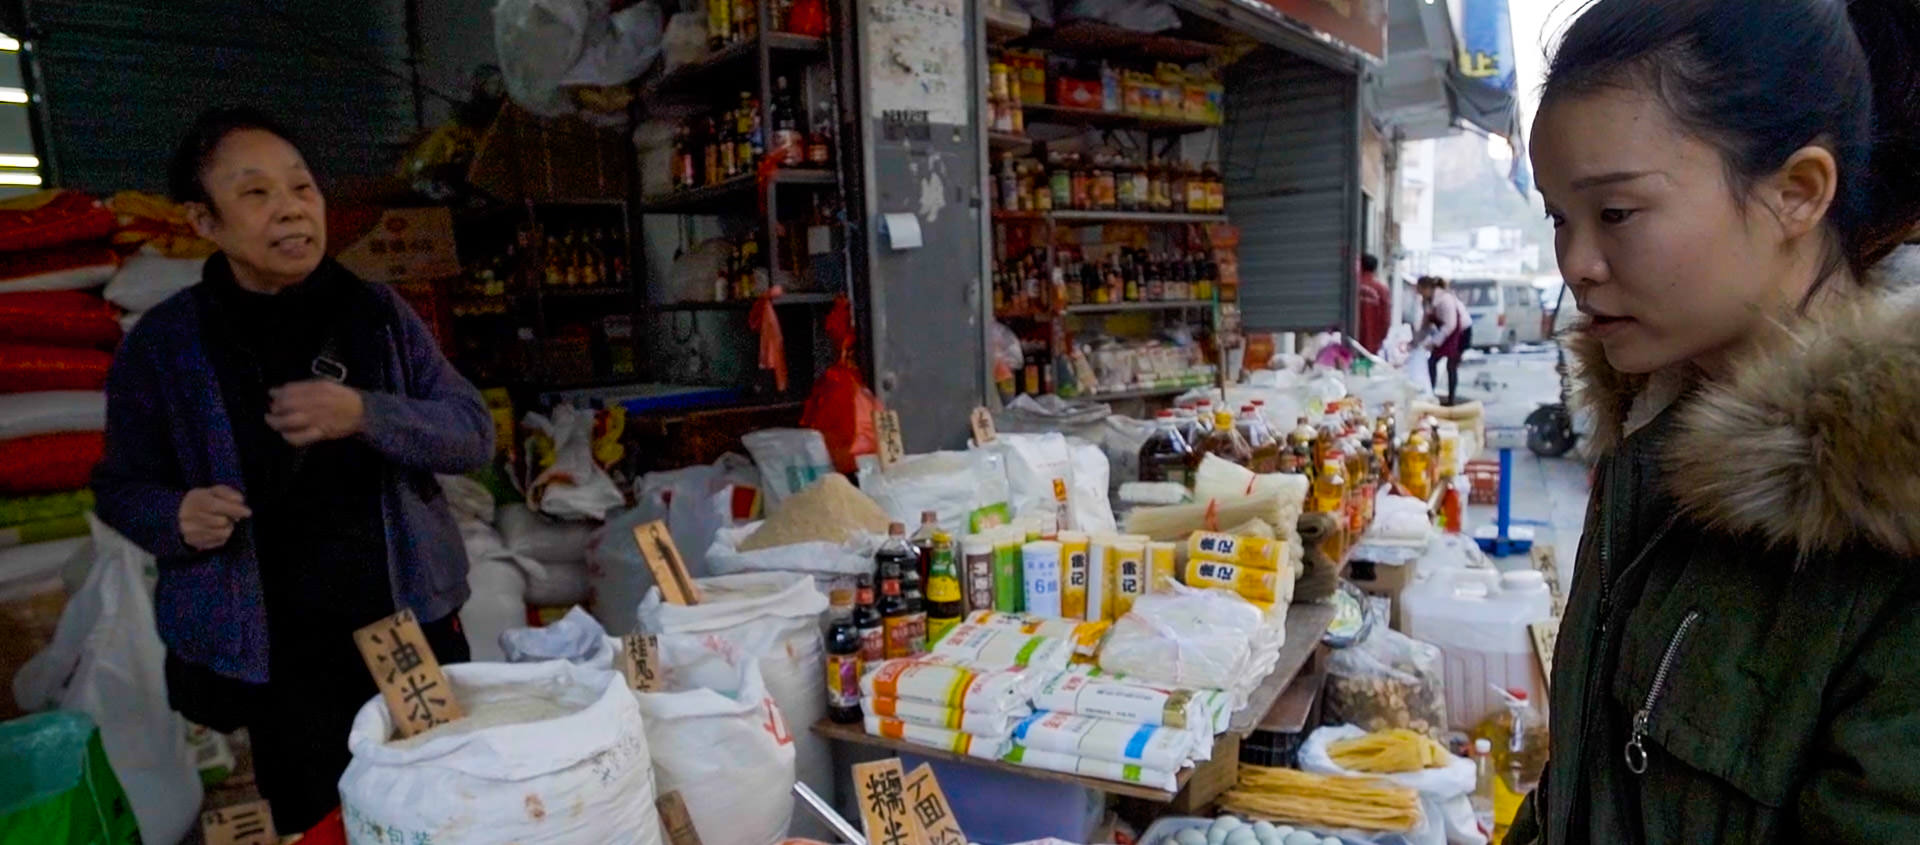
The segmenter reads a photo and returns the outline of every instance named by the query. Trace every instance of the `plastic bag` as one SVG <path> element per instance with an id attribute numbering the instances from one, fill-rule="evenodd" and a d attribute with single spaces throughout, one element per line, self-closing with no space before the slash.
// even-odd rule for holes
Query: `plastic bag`
<path id="1" fill-rule="evenodd" d="M 444 670 L 468 717 L 421 741 L 389 742 L 394 726 L 384 699 L 376 695 L 357 713 L 347 741 L 353 757 L 339 781 L 343 820 L 353 842 L 563 843 L 574 842 L 658 844 L 661 838 L 649 750 L 649 735 L 625 679 L 612 672 L 553 661 L 535 664 L 476 663 L 448 665 Z M 532 720 L 512 716 L 528 710 L 561 714 Z"/>
<path id="2" fill-rule="evenodd" d="M 883 407 L 867 387 L 857 364 L 849 357 L 842 357 L 823 372 L 809 396 L 801 420 L 802 425 L 820 431 L 831 459 L 831 467 L 844 473 L 857 471 L 856 456 L 878 454 L 878 441 L 873 417 Z M 776 501 L 769 495 L 769 506 Z"/>
<path id="3" fill-rule="evenodd" d="M 561 521 L 547 518 L 533 512 L 524 504 L 515 503 L 501 506 L 498 511 L 497 522 L 499 533 L 507 548 L 532 578 L 540 576 L 539 568 L 548 565 L 586 565 L 588 544 L 597 526 L 590 523 Z"/>
<path id="4" fill-rule="evenodd" d="M 0 394 L 0 440 L 63 432 L 104 432 L 106 413 L 106 398 L 104 393 L 92 391 L 49 391 L 23 394 Z"/>
<path id="5" fill-rule="evenodd" d="M 663 61 L 663 73 L 670 73 L 680 67 L 705 57 L 709 53 L 707 12 L 703 9 L 697 8 L 693 11 L 681 12 L 670 16 L 662 39 Z"/>
<path id="6" fill-rule="evenodd" d="M 863 466 L 858 486 L 884 509 L 893 520 L 908 525 L 918 525 L 922 511 L 933 511 L 937 516 L 941 529 L 957 536 L 974 531 L 970 518 L 975 511 L 995 505 L 1005 505 L 1008 500 L 1008 483 L 997 454 L 986 449 L 964 452 L 947 451 L 908 456 L 889 467 Z"/>
<path id="7" fill-rule="evenodd" d="M 493 9 L 494 37 L 508 92 L 515 103 L 540 116 L 556 117 L 573 111 L 564 85 L 618 85 L 635 79 L 658 54 L 661 31 L 660 10 L 653 3 L 642 3 L 610 16 L 608 0 L 502 0 Z"/>
<path id="8" fill-rule="evenodd" d="M 63 432 L 0 440 L 0 494 L 25 494 L 58 492 L 87 486 L 93 468 L 104 456 L 104 434 L 100 432 Z"/>
<path id="9" fill-rule="evenodd" d="M 1074 438 L 1069 442 L 1071 459 L 1071 485 L 1069 495 L 1069 518 L 1073 530 L 1095 535 L 1114 533 L 1117 529 L 1115 516 L 1111 507 L 1110 494 L 1111 470 L 1108 459 L 1100 447 Z"/>
<path id="10" fill-rule="evenodd" d="M 25 709 L 60 708 L 85 712 L 99 725 L 102 743 L 148 842 L 180 841 L 197 819 L 202 798 L 201 782 L 185 746 L 185 723 L 169 706 L 163 669 L 165 649 L 158 635 L 146 573 L 156 565 L 152 556 L 90 515 L 95 562 L 82 586 L 68 603 L 51 644 L 23 666 L 13 685 L 16 698 Z"/>
<path id="11" fill-rule="evenodd" d="M 1098 443 L 1106 419 L 1112 414 L 1111 407 L 1105 403 L 1086 400 L 1065 400 L 1053 395 L 1046 395 L 1038 398 L 1023 394 L 1010 402 L 1002 412 L 994 415 L 996 431 L 1003 433 L 1035 433 L 1056 432 Z"/>
<path id="12" fill-rule="evenodd" d="M 68 348 L 7 343 L 0 337 L 0 393 L 19 393 L 39 391 L 99 391 L 104 389 L 112 358 L 109 353 L 94 349 Z"/>
<path id="13" fill-rule="evenodd" d="M 1404 727 L 1442 740 L 1448 725 L 1444 687 L 1442 651 L 1436 646 L 1408 637 L 1383 625 L 1375 625 L 1366 637 L 1350 647 L 1334 650 L 1329 663 L 1326 704 L 1330 719 L 1351 723 L 1369 732 Z"/>
<path id="14" fill-rule="evenodd" d="M 612 663 L 612 643 L 602 626 L 582 608 L 575 606 L 562 618 L 543 627 L 523 627 L 510 629 L 499 635 L 499 643 L 507 662 L 518 663 L 564 660 L 578 664 L 610 667 Z"/>
<path id="15" fill-rule="evenodd" d="M 1116 492 L 1120 484 L 1139 480 L 1139 452 L 1155 429 L 1153 423 L 1113 414 L 1103 422 L 1101 437 L 1097 441 L 1108 459 L 1110 470 L 1110 487 Z"/>
<path id="16" fill-rule="evenodd" d="M 760 475 L 760 488 L 769 512 L 775 510 L 785 498 L 806 488 L 835 469 L 835 460 L 831 455 L 823 432 L 807 428 L 772 428 L 752 432 L 742 437 L 742 442 L 751 455 Z"/>
<path id="17" fill-rule="evenodd" d="M 138 313 L 150 310 L 176 293 L 196 285 L 202 280 L 205 258 L 169 258 L 142 252 L 128 257 L 115 273 L 102 292 L 106 300 L 128 311 Z"/>
<path id="18" fill-rule="evenodd" d="M 470 644 L 472 660 L 480 662 L 497 662 L 505 659 L 505 653 L 500 644 L 500 635 L 513 628 L 525 624 L 527 585 L 525 571 L 507 559 L 474 556 L 474 545 L 469 540 L 468 545 L 470 563 L 467 577 L 470 595 L 459 611 L 460 622 Z"/>
<path id="19" fill-rule="evenodd" d="M 554 408 L 551 417 L 535 413 L 528 413 L 522 422 L 528 429 L 551 440 L 553 463 L 537 473 L 527 485 L 529 499 L 541 513 L 564 519 L 602 520 L 610 510 L 625 505 L 625 497 L 597 461 L 594 452 L 595 413 L 561 404 Z M 531 444 L 527 450 L 530 462 L 541 451 Z"/>
<path id="20" fill-rule="evenodd" d="M 1035 516 L 1043 519 L 1043 524 L 1050 527 L 1056 525 L 1063 530 L 1071 528 L 1069 501 L 1072 473 L 1072 457 L 1066 439 L 1058 433 L 1043 434 L 1008 434 L 1000 436 L 986 448 L 999 454 L 1006 472 L 1009 489 L 1009 507 L 1016 518 Z"/>
<path id="21" fill-rule="evenodd" d="M 0 723 L 0 797 L 0 842 L 40 845 L 132 845 L 143 841 L 136 816 L 128 810 L 128 801 L 103 748 L 101 734 L 85 713 L 62 710 Z"/>
<path id="22" fill-rule="evenodd" d="M 844 543 L 804 542 L 744 552 L 738 549 L 739 544 L 761 526 L 760 522 L 720 530 L 708 552 L 708 566 L 715 575 L 763 572 L 803 572 L 821 581 L 873 573 L 872 555 L 884 538 L 867 536 Z"/>
<path id="23" fill-rule="evenodd" d="M 1234 689 L 1253 664 L 1255 644 L 1276 649 L 1258 607 L 1224 590 L 1197 590 L 1176 585 L 1170 590 L 1138 597 L 1129 612 L 1116 621 L 1099 654 L 1100 669 L 1125 675 L 1137 682 L 1157 683 L 1186 688 Z"/>
<path id="24" fill-rule="evenodd" d="M 18 343 L 37 343 L 55 346 L 93 348 L 113 348 L 122 334 L 113 308 L 98 296 L 77 291 L 33 292 L 0 293 L 0 337 Z"/>
<path id="25" fill-rule="evenodd" d="M 1299 769 L 1310 773 L 1336 775 L 1364 775 L 1378 777 L 1419 791 L 1422 807 L 1420 823 L 1404 835 L 1409 845 L 1484 845 L 1488 839 L 1479 833 L 1469 798 L 1476 786 L 1477 772 L 1472 760 L 1448 755 L 1444 766 L 1410 772 L 1374 774 L 1347 770 L 1333 761 L 1328 750 L 1329 743 L 1364 736 L 1369 732 L 1352 725 L 1319 727 L 1308 735 L 1298 753 Z"/>
<path id="26" fill-rule="evenodd" d="M 792 573 L 765 573 L 699 579 L 702 603 L 690 606 L 664 604 L 657 589 L 649 591 L 638 612 L 642 628 L 650 633 L 692 635 L 719 660 L 732 653 L 756 659 L 768 693 L 793 731 L 796 776 L 831 801 L 834 785 L 831 752 L 825 741 L 807 728 L 826 717 L 824 651 L 819 621 L 828 601 L 807 575 Z M 791 835 L 829 841 L 832 835 L 801 808 L 796 807 Z"/>
<path id="27" fill-rule="evenodd" d="M 658 637 L 659 665 L 667 692 L 636 693 L 652 752 L 656 786 L 661 793 L 679 791 L 702 843 L 709 845 L 771 845 L 784 839 L 791 819 L 795 732 L 808 729 L 789 725 L 767 690 L 757 660 L 734 651 L 717 651 L 708 647 L 705 635 L 669 634 Z"/>

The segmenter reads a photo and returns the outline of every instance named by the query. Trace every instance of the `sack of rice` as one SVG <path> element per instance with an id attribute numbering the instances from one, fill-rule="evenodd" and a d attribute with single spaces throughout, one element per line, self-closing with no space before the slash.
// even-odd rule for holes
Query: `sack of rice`
<path id="1" fill-rule="evenodd" d="M 448 679 L 467 716 L 406 739 L 393 739 L 394 725 L 384 699 L 376 695 L 358 712 L 347 740 L 353 758 L 338 784 L 349 842 L 573 843 L 584 842 L 656 845 L 661 842 L 649 748 L 638 705 L 623 678 L 614 673 L 556 661 L 533 664 L 462 663 L 445 667 Z"/>

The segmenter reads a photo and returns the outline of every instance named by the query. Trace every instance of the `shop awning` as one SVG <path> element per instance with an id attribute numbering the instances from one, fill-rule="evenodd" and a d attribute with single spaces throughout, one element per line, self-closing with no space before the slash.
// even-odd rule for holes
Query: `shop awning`
<path id="1" fill-rule="evenodd" d="M 1468 127 L 1506 138 L 1521 154 L 1516 157 L 1515 185 L 1525 193 L 1531 186 L 1524 169 L 1524 144 L 1516 99 L 1517 79 L 1507 0 L 1389 0 L 1388 61 L 1375 72 L 1369 91 L 1371 113 L 1394 135 L 1404 140 L 1438 139 Z"/>

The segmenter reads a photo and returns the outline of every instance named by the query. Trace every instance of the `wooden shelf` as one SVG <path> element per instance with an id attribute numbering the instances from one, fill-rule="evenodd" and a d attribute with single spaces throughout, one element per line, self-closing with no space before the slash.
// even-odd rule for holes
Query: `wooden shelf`
<path id="1" fill-rule="evenodd" d="M 990 149 L 1001 151 L 1020 151 L 1030 148 L 1033 143 L 1032 139 L 1024 135 L 1008 133 L 988 132 L 988 144 Z"/>
<path id="2" fill-rule="evenodd" d="M 1156 301 L 1069 305 L 1065 311 L 1070 314 L 1093 314 L 1131 312 L 1177 310 L 1211 309 L 1215 303 L 1211 300 L 1182 300 L 1180 301 Z"/>
<path id="3" fill-rule="evenodd" d="M 1094 128 L 1159 132 L 1189 132 L 1220 128 L 1218 124 L 1178 117 L 1161 117 L 1070 106 L 1047 104 L 1029 104 L 1022 107 L 1027 124 L 1048 124 Z"/>
<path id="4" fill-rule="evenodd" d="M 753 64 L 759 47 L 758 40 L 747 40 L 732 44 L 699 60 L 683 65 L 644 84 L 640 91 L 641 98 L 650 101 L 673 100 L 684 98 L 711 99 L 714 87 L 726 78 L 740 73 L 740 69 Z M 801 55 L 824 55 L 826 48 L 825 39 L 780 32 L 765 33 L 768 48 L 776 58 Z"/>
<path id="5" fill-rule="evenodd" d="M 557 299 L 627 297 L 634 293 L 629 287 L 583 287 L 577 288 L 555 287 L 545 287 L 538 292 L 541 298 Z"/>
<path id="6" fill-rule="evenodd" d="M 715 215 L 735 213 L 750 213 L 753 209 L 743 202 L 757 196 L 757 174 L 749 173 L 708 186 L 678 191 L 646 199 L 638 208 L 640 214 L 670 214 Z M 775 185 L 809 186 L 831 186 L 837 184 L 837 174 L 831 170 L 812 168 L 789 168 L 775 171 L 771 179 Z"/>
<path id="7" fill-rule="evenodd" d="M 1335 610 L 1331 604 L 1297 604 L 1289 606 L 1285 628 L 1285 639 L 1275 666 L 1265 681 L 1251 694 L 1247 705 L 1232 716 L 1228 731 L 1242 737 L 1259 728 L 1283 693 L 1290 686 L 1319 647 L 1322 636 L 1334 618 Z"/>
<path id="8" fill-rule="evenodd" d="M 1140 785 L 1075 775 L 1011 763 L 995 759 L 983 759 L 930 746 L 867 734 L 861 725 L 844 725 L 822 720 L 811 727 L 814 733 L 827 739 L 889 750 L 947 762 L 970 765 L 1042 780 L 1074 784 L 1108 793 L 1162 803 L 1172 802 L 1178 794 Z M 1198 767 L 1185 769 L 1178 773 L 1176 782 L 1183 789 L 1198 771 Z M 1199 766 L 1209 765 L 1217 761 L 1210 761 Z"/>
<path id="9" fill-rule="evenodd" d="M 1223 45 L 1135 31 L 1089 20 L 1079 20 L 1064 24 L 1048 32 L 1038 33 L 1022 40 L 1022 45 L 1054 52 L 1075 54 L 1076 58 L 1098 58 L 1104 56 L 1121 56 L 1138 61 L 1165 61 L 1180 64 L 1189 64 L 1210 59 L 1227 50 Z"/>
<path id="10" fill-rule="evenodd" d="M 1224 223 L 1228 222 L 1227 215 L 1150 212 L 1061 210 L 1040 212 L 995 210 L 992 215 L 994 220 L 1019 221 L 1050 221 L 1062 223 L 1129 223 L 1152 224 Z"/>
<path id="11" fill-rule="evenodd" d="M 1272 707 L 1258 724 L 1259 730 L 1283 733 L 1299 733 L 1307 729 L 1309 717 L 1313 711 L 1328 678 L 1328 647 L 1321 645 L 1312 652 L 1312 658 L 1303 672 L 1287 685 Z"/>
<path id="12" fill-rule="evenodd" d="M 679 311 L 748 310 L 758 302 L 758 298 L 752 299 L 716 301 L 699 301 L 652 305 L 649 310 L 666 312 Z M 774 298 L 773 303 L 776 307 L 824 305 L 833 303 L 840 295 L 832 293 L 796 293 L 782 295 Z"/>

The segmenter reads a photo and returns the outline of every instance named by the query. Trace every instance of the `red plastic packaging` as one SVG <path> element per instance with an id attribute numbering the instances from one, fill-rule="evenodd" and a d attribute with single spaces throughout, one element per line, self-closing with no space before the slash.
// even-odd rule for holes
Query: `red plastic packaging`
<path id="1" fill-rule="evenodd" d="M 0 251 L 9 252 L 38 249 L 86 241 L 104 240 L 112 234 L 116 223 L 113 213 L 91 196 L 79 192 L 62 190 L 40 195 L 18 198 L 0 206 Z"/>
<path id="2" fill-rule="evenodd" d="M 39 292 L 0 293 L 0 342 L 110 349 L 121 337 L 121 329 L 113 308 L 104 300 L 93 294 L 76 291 L 47 291 Z"/>
<path id="3" fill-rule="evenodd" d="M 884 407 L 868 388 L 852 353 L 854 339 L 850 303 L 842 296 L 837 301 L 825 321 L 825 331 L 840 350 L 839 359 L 827 368 L 816 382 L 804 408 L 800 425 L 820 431 L 837 470 L 844 473 L 856 472 L 856 456 L 878 453 L 878 438 L 873 416 Z"/>
<path id="4" fill-rule="evenodd" d="M 87 349 L 0 343 L 0 393 L 16 393 L 64 390 L 104 390 L 111 359 L 110 353 L 94 349 Z"/>
<path id="5" fill-rule="evenodd" d="M 87 487 L 92 469 L 104 456 L 104 434 L 99 432 L 55 434 L 0 440 L 0 494 L 12 495 L 60 492 Z"/>

